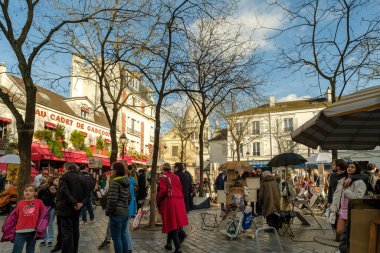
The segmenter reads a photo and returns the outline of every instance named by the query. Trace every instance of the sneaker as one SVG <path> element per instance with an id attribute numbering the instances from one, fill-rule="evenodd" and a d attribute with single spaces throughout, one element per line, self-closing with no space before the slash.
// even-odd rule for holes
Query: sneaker
<path id="1" fill-rule="evenodd" d="M 101 243 L 102 244 L 98 246 L 98 249 L 102 249 L 105 248 L 105 247 L 110 245 L 110 241 L 109 240 L 105 240 Z"/>
<path id="2" fill-rule="evenodd" d="M 40 243 L 40 247 L 42 247 L 46 246 L 46 242 L 43 241 Z"/>
<path id="3" fill-rule="evenodd" d="M 86 225 L 87 223 L 87 221 L 80 221 L 80 225 Z"/>
<path id="4" fill-rule="evenodd" d="M 166 245 L 163 247 L 167 250 L 170 250 L 171 252 L 172 248 L 172 245 Z"/>
<path id="5" fill-rule="evenodd" d="M 50 252 L 52 253 L 57 252 L 61 250 L 61 247 L 59 245 L 55 245 L 54 247 Z"/>
<path id="6" fill-rule="evenodd" d="M 89 222 L 91 223 L 95 223 L 96 220 L 94 219 Z"/>
<path id="7" fill-rule="evenodd" d="M 53 246 L 53 242 L 48 242 L 47 245 L 48 247 L 52 247 Z"/>

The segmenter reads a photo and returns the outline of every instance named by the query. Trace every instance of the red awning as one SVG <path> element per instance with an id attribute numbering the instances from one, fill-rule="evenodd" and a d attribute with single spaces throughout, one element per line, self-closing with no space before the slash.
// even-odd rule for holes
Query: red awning
<path id="1" fill-rule="evenodd" d="M 107 139 L 105 139 L 106 144 L 107 143 L 111 143 L 111 140 Z"/>
<path id="2" fill-rule="evenodd" d="M 5 117 L 0 117 L 0 121 L 8 123 L 11 123 L 12 121 L 12 119 L 4 118 Z"/>
<path id="3" fill-rule="evenodd" d="M 46 127 L 55 129 L 56 127 L 56 125 L 52 123 L 48 122 L 45 122 L 45 125 Z"/>
<path id="4" fill-rule="evenodd" d="M 90 109 L 84 106 L 83 107 L 82 105 L 81 110 L 88 113 L 90 112 Z"/>
<path id="5" fill-rule="evenodd" d="M 86 152 L 69 149 L 65 149 L 62 151 L 63 155 L 62 159 L 56 156 L 51 153 L 49 148 L 48 145 L 33 143 L 31 153 L 32 157 L 32 161 L 47 160 L 55 161 L 70 162 L 88 164 L 88 157 L 86 156 Z"/>

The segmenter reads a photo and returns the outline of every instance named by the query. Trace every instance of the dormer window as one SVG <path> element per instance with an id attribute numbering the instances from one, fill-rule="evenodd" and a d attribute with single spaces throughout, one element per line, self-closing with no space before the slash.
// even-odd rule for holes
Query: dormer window
<path id="1" fill-rule="evenodd" d="M 83 105 L 81 108 L 81 117 L 86 118 L 88 118 L 90 110 L 87 106 Z"/>

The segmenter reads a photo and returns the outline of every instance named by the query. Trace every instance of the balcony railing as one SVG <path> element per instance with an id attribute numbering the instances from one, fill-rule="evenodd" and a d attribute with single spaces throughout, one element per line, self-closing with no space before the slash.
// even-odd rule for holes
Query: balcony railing
<path id="1" fill-rule="evenodd" d="M 140 137 L 141 133 L 141 132 L 131 128 L 127 128 L 127 133 L 132 135 Z"/>
<path id="2" fill-rule="evenodd" d="M 252 134 L 260 134 L 260 130 L 252 130 Z"/>

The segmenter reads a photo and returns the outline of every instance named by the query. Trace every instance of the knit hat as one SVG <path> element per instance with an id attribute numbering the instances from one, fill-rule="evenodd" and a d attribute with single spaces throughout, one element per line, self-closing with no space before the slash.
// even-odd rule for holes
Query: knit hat
<path id="1" fill-rule="evenodd" d="M 262 172 L 262 177 L 264 178 L 268 176 L 271 176 L 272 175 L 270 171 L 266 171 Z"/>

